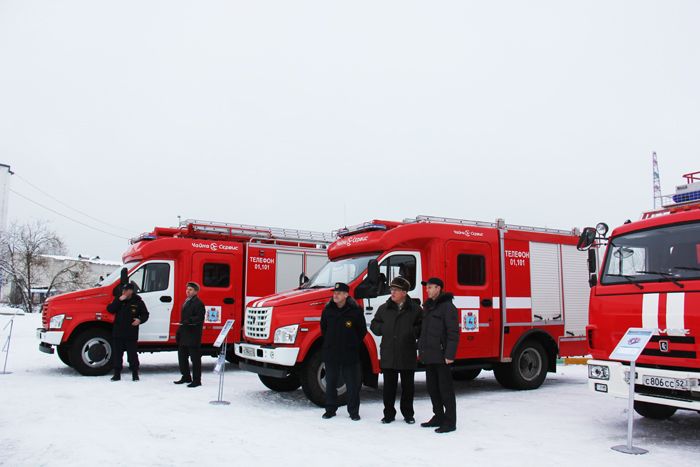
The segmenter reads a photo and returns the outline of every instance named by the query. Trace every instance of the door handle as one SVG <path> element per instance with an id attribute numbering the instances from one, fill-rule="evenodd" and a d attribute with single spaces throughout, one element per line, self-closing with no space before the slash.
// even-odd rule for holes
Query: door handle
<path id="1" fill-rule="evenodd" d="M 235 303 L 235 299 L 234 298 L 226 297 L 228 298 L 224 298 L 223 301 L 224 304 L 233 304 Z"/>
<path id="2" fill-rule="evenodd" d="M 481 305 L 484 307 L 489 307 L 493 306 L 493 300 L 488 298 L 486 298 L 481 300 Z"/>
<path id="3" fill-rule="evenodd" d="M 168 303 L 172 302 L 172 297 L 168 296 L 161 296 L 160 299 L 160 301 L 164 303 Z"/>

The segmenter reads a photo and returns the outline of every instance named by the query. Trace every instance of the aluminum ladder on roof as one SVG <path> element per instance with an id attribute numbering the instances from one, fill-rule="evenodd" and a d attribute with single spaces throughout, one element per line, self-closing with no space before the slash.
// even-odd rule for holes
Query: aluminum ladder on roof
<path id="1" fill-rule="evenodd" d="M 336 238 L 331 233 L 291 229 L 233 223 L 229 223 L 191 219 L 187 219 L 180 222 L 180 227 L 191 227 L 193 231 L 212 234 L 239 235 L 255 238 L 274 240 L 284 240 L 310 242 L 322 244 L 328 244 L 333 242 Z"/>
<path id="2" fill-rule="evenodd" d="M 580 233 L 578 228 L 574 228 L 570 230 L 566 230 L 546 228 L 528 226 L 505 224 L 505 220 L 499 219 L 495 222 L 490 222 L 461 219 L 423 215 L 419 215 L 412 219 L 405 219 L 404 222 L 411 223 L 431 223 L 452 224 L 465 225 L 479 227 L 486 227 L 510 230 L 545 233 L 564 235 L 574 235 L 578 236 Z"/>

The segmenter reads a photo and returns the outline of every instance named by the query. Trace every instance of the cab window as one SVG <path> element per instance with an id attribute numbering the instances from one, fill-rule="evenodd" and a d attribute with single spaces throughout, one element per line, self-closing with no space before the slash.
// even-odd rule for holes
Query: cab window
<path id="1" fill-rule="evenodd" d="M 387 258 L 382 261 L 379 266 L 380 276 L 380 288 L 379 295 L 385 295 L 389 293 L 389 285 L 395 277 L 401 276 L 408 280 L 411 285 L 410 291 L 416 288 L 416 275 L 417 265 L 415 256 L 411 255 L 395 255 Z"/>
<path id="2" fill-rule="evenodd" d="M 140 268 L 130 276 L 130 281 L 135 283 L 137 287 L 137 292 L 142 293 L 152 292 L 156 291 L 167 290 L 169 285 L 170 265 L 166 263 L 149 263 Z"/>

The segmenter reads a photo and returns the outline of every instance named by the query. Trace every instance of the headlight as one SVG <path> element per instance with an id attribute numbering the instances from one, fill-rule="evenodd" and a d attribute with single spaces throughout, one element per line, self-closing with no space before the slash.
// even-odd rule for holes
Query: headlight
<path id="1" fill-rule="evenodd" d="M 298 329 L 298 325 L 291 325 L 279 328 L 275 331 L 274 338 L 274 344 L 293 344 L 295 341 Z"/>
<path id="2" fill-rule="evenodd" d="M 588 374 L 590 379 L 609 380 L 610 378 L 610 370 L 608 366 L 598 365 L 588 365 Z"/>
<path id="3" fill-rule="evenodd" d="M 53 316 L 50 320 L 49 324 L 49 328 L 54 329 L 60 329 L 63 323 L 65 316 L 64 314 L 58 314 L 60 315 Z"/>

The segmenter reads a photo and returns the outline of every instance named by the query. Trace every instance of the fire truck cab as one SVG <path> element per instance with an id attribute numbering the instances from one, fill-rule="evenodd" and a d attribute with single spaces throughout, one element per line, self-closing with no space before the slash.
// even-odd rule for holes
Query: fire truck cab
<path id="1" fill-rule="evenodd" d="M 216 352 L 212 345 L 227 319 L 236 319 L 230 335 L 232 341 L 240 339 L 241 318 L 245 302 L 258 297 L 296 287 L 307 277 L 318 271 L 327 261 L 326 249 L 333 237 L 325 233 L 238 224 L 188 220 L 176 228 L 159 227 L 134 239 L 123 257 L 129 280 L 136 283 L 138 293 L 146 304 L 151 317 L 139 328 L 139 352 L 177 350 L 175 336 L 179 325 L 181 305 L 185 298 L 186 283 L 193 280 L 202 286 L 199 295 L 206 307 L 202 341 L 203 352 Z M 41 351 L 47 353 L 57 352 L 60 359 L 83 375 L 105 375 L 111 368 L 112 341 L 111 332 L 113 316 L 105 310 L 120 282 L 121 267 L 103 280 L 98 287 L 50 297 L 42 306 L 42 328 L 37 330 Z M 228 359 L 235 359 L 232 352 Z"/>
<path id="2" fill-rule="evenodd" d="M 679 409 L 700 410 L 700 283 L 700 172 L 685 174 L 687 183 L 678 187 L 675 195 L 666 197 L 663 208 L 645 213 L 639 221 L 626 223 L 613 231 L 609 238 L 605 238 L 607 226 L 599 224 L 598 230 L 587 227 L 581 235 L 580 249 L 590 248 L 590 323 L 587 327 L 587 345 L 594 360 L 588 361 L 588 378 L 590 391 L 628 399 L 629 364 L 608 359 L 617 344 L 629 327 L 641 327 L 653 330 L 654 335 L 636 362 L 634 408 L 641 416 L 657 419 L 667 419 Z M 601 267 L 596 266 L 596 246 L 607 245 Z"/>
<path id="3" fill-rule="evenodd" d="M 410 297 L 421 302 L 427 297 L 420 282 L 432 276 L 443 277 L 446 291 L 454 294 L 454 304 L 458 308 L 461 332 L 453 374 L 456 378 L 474 379 L 482 369 L 493 370 L 499 382 L 507 388 L 532 389 L 541 385 L 548 371 L 555 371 L 557 355 L 584 355 L 588 294 L 586 256 L 575 248 L 579 232 L 507 225 L 501 219 L 495 223 L 422 216 L 400 222 L 376 220 L 336 232 L 339 238 L 327 249 L 331 261 L 306 283 L 295 290 L 254 300 L 246 307 L 243 340 L 234 346 L 242 368 L 257 373 L 265 385 L 276 391 L 295 390 L 301 385 L 307 397 L 319 406 L 324 403 L 325 375 L 321 354 L 322 338 L 319 323 L 322 310 L 331 297 L 333 283 L 347 282 L 369 325 L 378 307 L 389 299 L 389 284 L 394 277 L 403 275 L 411 284 Z M 362 351 L 363 381 L 365 385 L 377 387 L 379 368 L 379 338 L 370 332 L 366 337 Z"/>

